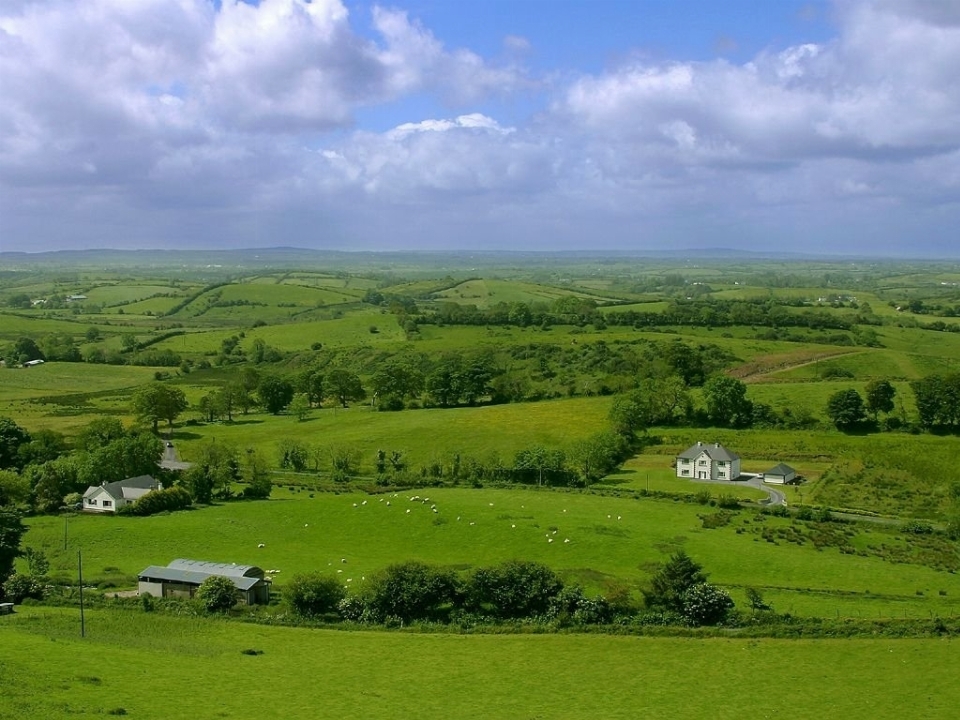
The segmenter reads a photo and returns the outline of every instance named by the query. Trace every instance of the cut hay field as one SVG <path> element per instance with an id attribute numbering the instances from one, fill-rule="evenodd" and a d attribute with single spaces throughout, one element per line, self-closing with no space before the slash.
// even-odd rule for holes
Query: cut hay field
<path id="1" fill-rule="evenodd" d="M 700 515 L 716 513 L 715 508 L 669 500 L 619 498 L 579 492 L 438 488 L 388 492 L 381 495 L 316 493 L 280 487 L 268 501 L 243 501 L 146 518 L 82 515 L 69 518 L 30 517 L 23 545 L 43 549 L 51 560 L 51 575 L 73 578 L 77 548 L 83 548 L 85 580 L 130 587 L 142 568 L 184 557 L 250 564 L 281 571 L 276 577 L 280 585 L 293 574 L 313 570 L 335 573 L 351 586 L 358 588 L 371 573 L 395 562 L 416 559 L 464 570 L 513 558 L 544 562 L 592 592 L 624 585 L 636 589 L 668 555 L 681 547 L 705 566 L 713 581 L 728 588 L 739 603 L 745 587 L 760 587 L 779 611 L 812 616 L 915 617 L 960 615 L 960 575 L 917 564 L 894 564 L 867 550 L 869 545 L 902 546 L 902 541 L 876 526 L 857 527 L 844 543 L 864 551 L 864 555 L 842 553 L 839 547 L 764 540 L 761 529 L 787 529 L 791 521 L 742 510 L 725 527 L 703 529 Z"/>
<path id="2" fill-rule="evenodd" d="M 175 618 L 121 610 L 88 612 L 86 639 L 78 637 L 75 611 L 32 607 L 0 620 L 3 682 L 0 686 L 0 715 L 21 720 L 50 720 L 87 715 L 123 714 L 145 720 L 265 716 L 283 718 L 497 719 L 570 718 L 705 717 L 734 720 L 745 716 L 806 718 L 843 717 L 852 720 L 950 717 L 960 700 L 954 677 L 960 669 L 956 640 L 854 640 L 832 641 L 652 638 L 575 635 L 436 635 L 395 632 L 348 632 L 260 626 L 222 620 Z M 764 674 L 765 688 L 730 674 Z M 244 649 L 260 650 L 260 655 L 242 655 Z"/>
<path id="3" fill-rule="evenodd" d="M 33 368 L 0 368 L 0 414 L 10 411 L 6 409 L 9 401 L 43 397 L 92 393 L 133 388 L 151 380 L 155 370 L 147 367 L 94 365 L 79 363 L 49 362 Z"/>

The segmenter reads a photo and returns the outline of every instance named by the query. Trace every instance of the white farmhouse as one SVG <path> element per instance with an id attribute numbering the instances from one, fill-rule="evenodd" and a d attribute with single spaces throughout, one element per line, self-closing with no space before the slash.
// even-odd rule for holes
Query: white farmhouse
<path id="1" fill-rule="evenodd" d="M 676 457 L 676 472 L 678 478 L 709 480 L 736 480 L 741 475 L 741 464 L 740 457 L 719 444 L 710 445 L 699 442 Z"/>
<path id="2" fill-rule="evenodd" d="M 83 499 L 83 510 L 88 512 L 115 513 L 119 508 L 131 503 L 152 491 L 162 489 L 162 483 L 148 475 L 144 475 L 110 483 L 105 483 L 99 486 L 90 486 L 84 494 Z"/>

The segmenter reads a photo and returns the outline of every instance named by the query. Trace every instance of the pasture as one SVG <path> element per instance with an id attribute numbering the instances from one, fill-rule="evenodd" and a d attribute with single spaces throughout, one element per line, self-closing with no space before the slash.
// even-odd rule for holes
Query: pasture
<path id="1" fill-rule="evenodd" d="M 142 568 L 183 557 L 249 564 L 282 571 L 275 577 L 279 586 L 293 574 L 313 570 L 334 573 L 350 586 L 360 586 L 366 576 L 392 563 L 415 559 L 463 570 L 515 558 L 547 563 L 567 579 L 593 592 L 626 586 L 638 594 L 638 587 L 669 554 L 681 547 L 705 566 L 713 581 L 728 588 L 739 603 L 747 586 L 761 588 L 779 611 L 808 616 L 877 617 L 924 617 L 960 614 L 960 575 L 925 565 L 922 553 L 910 553 L 894 529 L 856 525 L 821 547 L 810 541 L 799 544 L 791 526 L 812 536 L 816 528 L 791 525 L 791 520 L 742 511 L 721 527 L 705 528 L 701 517 L 718 512 L 709 506 L 648 498 L 635 499 L 576 492 L 439 488 L 388 491 L 375 496 L 357 492 L 325 493 L 291 487 L 276 487 L 271 500 L 234 502 L 170 514 L 142 518 L 81 515 L 68 518 L 38 517 L 29 519 L 24 544 L 44 551 L 51 558 L 51 574 L 67 579 L 74 577 L 77 547 L 83 549 L 86 580 L 129 588 Z M 902 561 L 899 565 L 884 558 L 881 544 Z M 956 567 L 960 562 L 953 547 L 953 558 L 942 559 Z"/>

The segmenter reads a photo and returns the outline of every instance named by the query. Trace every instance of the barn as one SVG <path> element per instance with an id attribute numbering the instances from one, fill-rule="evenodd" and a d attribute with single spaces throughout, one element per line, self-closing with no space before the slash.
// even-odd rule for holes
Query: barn
<path id="1" fill-rule="evenodd" d="M 209 577 L 220 576 L 228 578 L 237 589 L 239 601 L 248 605 L 265 604 L 269 601 L 270 580 L 266 578 L 263 570 L 255 566 L 182 559 L 176 559 L 164 567 L 158 566 L 150 566 L 138 574 L 138 594 L 142 595 L 146 594 L 162 598 L 193 598 L 200 585 Z"/>

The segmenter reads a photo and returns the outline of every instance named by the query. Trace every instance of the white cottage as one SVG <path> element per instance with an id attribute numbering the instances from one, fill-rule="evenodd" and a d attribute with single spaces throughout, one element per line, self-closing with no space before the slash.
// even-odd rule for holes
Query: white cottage
<path id="1" fill-rule="evenodd" d="M 741 457 L 719 444 L 710 445 L 699 442 L 676 457 L 676 472 L 678 478 L 709 480 L 736 480 L 741 474 Z"/>
<path id="2" fill-rule="evenodd" d="M 162 489 L 162 483 L 151 476 L 144 475 L 110 483 L 105 483 L 99 486 L 90 486 L 84 494 L 83 499 L 83 510 L 88 512 L 115 513 L 119 508 L 131 503 L 152 491 Z"/>

